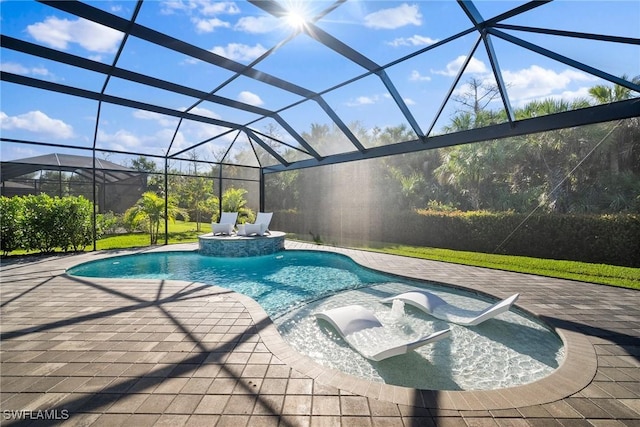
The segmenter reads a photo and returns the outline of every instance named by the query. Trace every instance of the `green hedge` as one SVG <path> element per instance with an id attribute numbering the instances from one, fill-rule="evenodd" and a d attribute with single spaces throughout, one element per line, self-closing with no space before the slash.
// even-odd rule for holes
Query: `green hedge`
<path id="1" fill-rule="evenodd" d="M 45 194 L 9 198 L 0 196 L 0 219 L 1 229 L 0 246 L 5 255 L 13 250 L 22 249 L 29 251 L 52 252 L 57 248 L 67 251 L 72 250 L 76 251 L 85 249 L 93 240 L 93 208 L 90 201 L 82 197 L 77 197 L 53 198 Z"/>
<path id="2" fill-rule="evenodd" d="M 480 212 L 444 212 L 434 211 L 404 212 L 392 214 L 382 210 L 375 215 L 368 214 L 368 221 L 363 221 L 361 216 L 344 216 L 339 224 L 321 218 L 315 219 L 289 212 L 276 212 L 271 228 L 307 236 L 311 233 L 319 237 L 326 243 L 350 241 L 365 244 L 369 242 L 382 242 L 488 253 L 494 253 L 552 259 L 558 259 L 636 267 L 640 267 L 640 215 L 634 214 L 606 215 L 566 215 L 554 214 L 529 216 L 507 212 L 500 213 Z"/>

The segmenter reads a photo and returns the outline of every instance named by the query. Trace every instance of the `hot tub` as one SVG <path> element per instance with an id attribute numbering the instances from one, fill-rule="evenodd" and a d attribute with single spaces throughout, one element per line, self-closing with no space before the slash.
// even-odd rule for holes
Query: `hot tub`
<path id="1" fill-rule="evenodd" d="M 199 252 L 204 255 L 223 257 L 244 257 L 265 255 L 269 255 L 285 249 L 284 240 L 287 233 L 276 231 L 271 231 L 270 234 L 263 236 L 214 235 L 210 233 L 204 235 L 198 236 L 199 242 Z"/>

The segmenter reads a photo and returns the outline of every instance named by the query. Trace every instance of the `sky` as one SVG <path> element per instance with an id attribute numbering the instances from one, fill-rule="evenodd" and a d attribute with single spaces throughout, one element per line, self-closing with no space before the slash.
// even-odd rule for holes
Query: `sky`
<path id="1" fill-rule="evenodd" d="M 260 71 L 319 93 L 347 126 L 356 123 L 367 130 L 408 123 L 379 76 L 369 75 L 339 88 L 340 83 L 365 75 L 367 71 L 298 30 L 304 19 L 381 66 L 433 45 L 438 46 L 385 70 L 423 132 L 431 128 L 438 133 L 461 106 L 448 101 L 436 123 L 436 114 L 451 89 L 454 95 L 462 95 L 470 78 L 489 83 L 494 82 L 489 58 L 482 44 L 473 52 L 478 36 L 475 32 L 440 46 L 439 42 L 472 26 L 468 18 L 455 1 L 368 1 L 350 0 L 318 19 L 332 1 L 281 0 L 281 4 L 292 14 L 278 19 L 246 1 L 180 0 L 145 0 L 136 22 L 247 66 L 270 48 L 280 47 L 254 67 Z M 159 155 L 174 154 L 208 139 L 220 136 L 199 149 L 200 158 L 220 156 L 237 135 L 225 127 L 184 120 L 176 133 L 177 118 L 143 110 L 103 103 L 97 127 L 98 102 L 2 82 L 0 86 L 0 121 L 2 137 L 78 147 L 92 147 L 95 139 L 97 148 Z M 217 95 L 279 113 L 298 133 L 309 132 L 312 124 L 333 124 L 316 101 L 299 102 L 301 97 L 247 77 L 234 78 L 233 72 L 130 36 L 116 66 L 207 92 L 217 89 Z M 113 64 L 124 34 L 32 1 L 1 0 L 1 34 L 109 65 Z M 492 40 L 513 109 L 532 101 L 550 98 L 570 101 L 588 96 L 588 89 L 599 84 L 610 84 L 594 76 L 492 36 Z M 640 38 L 640 1 L 597 1 L 557 0 L 505 21 L 509 24 Z M 504 32 L 616 76 L 640 76 L 640 46 L 504 30 Z M 104 87 L 105 76 L 2 48 L 0 66 L 2 71 L 98 92 Z M 140 99 L 182 112 L 193 106 L 199 100 L 113 78 L 106 87 L 106 94 L 127 98 Z M 190 111 L 195 114 L 246 125 L 262 133 L 274 132 L 294 147 L 296 142 L 274 119 L 261 119 L 255 114 L 202 101 Z M 88 155 L 77 150 L 2 142 L 1 153 L 3 161 L 56 152 Z M 131 18 L 136 2 L 128 0 L 87 1 L 92 6 L 125 19 Z M 476 1 L 477 10 L 486 20 L 526 2 L 522 1 Z M 452 89 L 457 73 L 472 53 L 459 84 Z M 249 145 L 240 137 L 233 149 Z M 502 108 L 497 99 L 489 107 Z"/>

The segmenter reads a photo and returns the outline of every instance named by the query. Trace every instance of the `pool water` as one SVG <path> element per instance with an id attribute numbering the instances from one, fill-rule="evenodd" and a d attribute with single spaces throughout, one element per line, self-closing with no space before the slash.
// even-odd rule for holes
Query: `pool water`
<path id="1" fill-rule="evenodd" d="M 495 302 L 464 291 L 433 283 L 403 279 L 362 267 L 346 256 L 327 252 L 287 250 L 273 255 L 242 258 L 220 258 L 200 255 L 196 252 L 166 252 L 119 256 L 82 264 L 68 270 L 69 274 L 79 276 L 136 279 L 169 279 L 199 282 L 224 287 L 249 296 L 258 302 L 271 317 L 285 340 L 300 353 L 310 356 L 320 364 L 373 381 L 431 390 L 477 390 L 502 388 L 530 383 L 548 375 L 558 367 L 564 356 L 564 348 L 559 337 L 538 320 L 515 309 L 473 327 L 465 327 L 438 320 L 409 306 L 399 315 L 391 311 L 391 306 L 380 304 L 380 299 L 420 287 L 436 294 L 450 303 L 465 309 L 480 310 Z M 370 361 L 351 349 L 329 324 L 315 319 L 312 313 L 349 304 L 359 304 L 372 309 L 383 324 L 403 339 L 412 340 L 441 329 L 451 328 L 451 337 L 406 354 L 379 362 Z"/>
<path id="2" fill-rule="evenodd" d="M 376 283 L 389 281 L 389 276 L 363 268 L 346 256 L 324 252 L 306 251 L 282 251 L 273 255 L 238 258 L 226 258 L 201 255 L 196 252 L 180 251 L 120 256 L 81 264 L 68 270 L 71 275 L 94 277 L 136 279 L 165 279 L 193 281 L 224 287 L 249 296 L 258 302 L 272 319 L 303 303 L 323 297 L 345 289 L 351 289 Z"/>

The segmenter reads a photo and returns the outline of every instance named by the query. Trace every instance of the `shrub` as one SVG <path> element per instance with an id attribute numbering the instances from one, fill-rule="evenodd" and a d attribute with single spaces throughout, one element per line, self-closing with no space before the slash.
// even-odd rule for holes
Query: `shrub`
<path id="1" fill-rule="evenodd" d="M 65 251 L 72 250 L 83 250 L 93 239 L 92 207 L 91 202 L 81 196 L 77 197 L 53 198 L 46 194 L 10 198 L 2 197 L 0 203 L 0 208 L 2 212 L 2 249 L 5 255 L 13 250 L 21 248 L 27 250 L 35 250 L 45 253 L 52 252 L 58 247 Z"/>
<path id="2" fill-rule="evenodd" d="M 100 236 L 107 234 L 108 235 L 112 235 L 117 233 L 119 228 L 123 227 L 122 222 L 122 218 L 118 216 L 114 213 L 111 210 L 103 214 L 97 214 L 96 219 L 96 226 L 97 234 Z"/>
<path id="3" fill-rule="evenodd" d="M 55 199 L 46 194 L 40 194 L 38 195 L 28 195 L 24 197 L 24 248 L 30 250 L 38 250 L 45 253 L 52 252 L 58 244 L 60 240 L 58 233 L 60 222 L 56 216 Z"/>
<path id="4" fill-rule="evenodd" d="M 0 199 L 0 248 L 4 256 L 10 252 L 21 248 L 23 243 L 23 199 L 19 197 L 10 198 L 3 196 Z"/>
<path id="5" fill-rule="evenodd" d="M 65 197 L 67 198 L 55 200 L 56 209 L 58 217 L 59 233 L 59 247 L 66 251 L 70 249 L 76 251 L 85 249 L 87 245 L 91 244 L 93 240 L 93 224 L 92 217 L 93 215 L 91 202 L 82 197 Z"/>
<path id="6" fill-rule="evenodd" d="M 398 212 L 390 209 L 372 213 L 365 222 L 360 217 L 347 215 L 339 222 L 327 220 L 320 215 L 316 217 L 283 211 L 274 214 L 273 228 L 307 237 L 311 229 L 313 235 L 322 235 L 325 241 L 336 241 L 342 244 L 365 244 L 372 242 L 380 242 L 478 252 L 608 264 L 640 268 L 640 214 L 599 215 L 565 214 L 524 215 L 511 212 L 463 211 L 422 210 Z"/>

